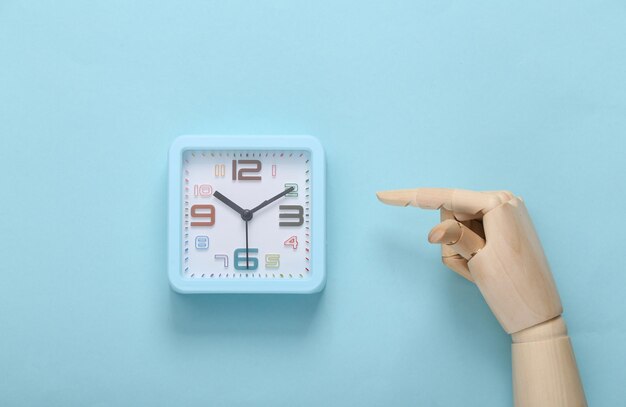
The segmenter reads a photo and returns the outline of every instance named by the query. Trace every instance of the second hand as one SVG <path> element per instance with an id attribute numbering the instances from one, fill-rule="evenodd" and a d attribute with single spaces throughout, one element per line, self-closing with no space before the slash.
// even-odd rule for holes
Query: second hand
<path id="1" fill-rule="evenodd" d="M 246 246 L 246 268 L 248 271 L 249 267 L 249 258 L 248 239 L 248 222 L 246 219 L 245 224 L 245 228 Z"/>

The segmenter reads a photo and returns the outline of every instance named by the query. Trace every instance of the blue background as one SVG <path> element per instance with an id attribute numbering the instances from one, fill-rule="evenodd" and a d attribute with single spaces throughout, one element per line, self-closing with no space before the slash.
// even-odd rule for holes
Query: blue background
<path id="1" fill-rule="evenodd" d="M 2 0 L 0 10 L 0 404 L 8 406 L 232 405 L 311 406 L 355 405 L 502 406 L 511 404 L 509 341 L 475 287 L 440 265 L 438 248 L 427 245 L 426 233 L 438 220 L 436 213 L 380 205 L 374 197 L 375 190 L 420 186 L 509 189 L 525 197 L 553 267 L 590 406 L 620 406 L 626 396 L 625 260 L 623 256 L 626 130 L 626 8 L 621 1 L 528 2 L 396 1 L 378 3 L 355 1 L 50 1 Z M 234 134 L 314 134 L 325 144 L 328 162 L 328 284 L 323 294 L 311 296 L 181 296 L 169 290 L 166 273 L 166 152 L 173 138 L 181 133 Z"/>

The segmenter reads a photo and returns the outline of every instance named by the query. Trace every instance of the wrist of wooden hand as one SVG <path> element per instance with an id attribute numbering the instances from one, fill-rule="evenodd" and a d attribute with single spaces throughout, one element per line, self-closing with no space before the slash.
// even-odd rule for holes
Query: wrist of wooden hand
<path id="1" fill-rule="evenodd" d="M 512 334 L 512 343 L 513 388 L 516 407 L 583 407 L 587 405 L 566 325 L 562 317 L 558 316 L 552 319 Z"/>
<path id="2" fill-rule="evenodd" d="M 567 327 L 562 316 L 557 316 L 557 317 L 520 331 L 511 334 L 512 342 L 517 343 L 535 342 L 553 339 L 561 337 L 567 337 L 568 335 Z"/>

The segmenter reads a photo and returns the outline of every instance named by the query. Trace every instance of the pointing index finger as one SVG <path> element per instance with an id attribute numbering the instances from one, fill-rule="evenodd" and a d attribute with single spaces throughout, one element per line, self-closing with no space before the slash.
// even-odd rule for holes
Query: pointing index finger
<path id="1" fill-rule="evenodd" d="M 471 214 L 485 213 L 494 208 L 502 203 L 501 199 L 495 194 L 458 189 L 436 188 L 417 188 L 415 189 L 395 190 L 378 192 L 377 196 L 380 201 L 386 204 L 401 206 L 414 206 L 426 209 L 446 209 L 455 212 Z"/>

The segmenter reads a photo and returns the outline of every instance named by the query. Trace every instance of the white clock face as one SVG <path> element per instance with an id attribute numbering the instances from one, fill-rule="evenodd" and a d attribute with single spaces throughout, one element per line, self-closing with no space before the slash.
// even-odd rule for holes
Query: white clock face
<path id="1" fill-rule="evenodd" d="M 310 155 L 308 151 L 220 150 L 188 150 L 183 153 L 182 172 L 182 273 L 185 278 L 194 279 L 225 280 L 248 279 L 308 279 L 311 273 L 311 212 L 311 188 Z"/>

